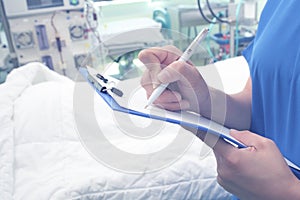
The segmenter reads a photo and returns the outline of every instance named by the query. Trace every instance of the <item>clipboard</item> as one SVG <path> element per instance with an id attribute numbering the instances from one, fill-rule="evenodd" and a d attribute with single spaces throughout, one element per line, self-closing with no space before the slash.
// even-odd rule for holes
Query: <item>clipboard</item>
<path id="1" fill-rule="evenodd" d="M 230 130 L 227 128 L 215 122 L 203 117 L 198 114 L 184 111 L 179 112 L 167 111 L 163 109 L 155 107 L 151 107 L 151 110 L 142 108 L 136 109 L 128 108 L 122 100 L 124 98 L 123 93 L 127 94 L 123 87 L 121 90 L 118 86 L 113 87 L 114 89 L 119 91 L 119 94 L 115 95 L 111 90 L 112 88 L 106 85 L 101 79 L 97 78 L 97 72 L 93 68 L 87 67 L 80 67 L 79 70 L 82 75 L 95 90 L 110 107 L 112 110 L 129 114 L 147 118 L 150 118 L 154 120 L 158 120 L 189 127 L 197 129 L 201 131 L 216 135 L 223 139 L 227 142 L 239 148 L 247 147 L 245 145 L 235 139 L 229 134 Z M 139 81 L 133 80 L 131 82 L 132 83 L 139 86 Z M 130 84 L 130 81 L 124 84 L 126 85 Z M 144 102 L 143 105 L 147 105 Z"/>
<path id="2" fill-rule="evenodd" d="M 142 117 L 149 118 L 154 120 L 158 120 L 189 127 L 197 129 L 204 132 L 218 136 L 225 141 L 238 148 L 246 148 L 246 145 L 238 141 L 229 134 L 230 130 L 226 127 L 222 125 L 203 117 L 197 114 L 184 111 L 178 112 L 167 111 L 159 108 L 154 108 L 152 113 L 146 109 L 138 110 L 129 108 L 123 105 L 120 105 L 120 101 L 123 97 L 125 91 L 116 87 L 109 85 L 110 80 L 105 77 L 101 75 L 95 70 L 87 66 L 88 67 L 80 67 L 79 71 L 87 81 L 109 106 L 112 110 Z M 284 158 L 293 173 L 300 179 L 300 168 L 296 165 L 286 158 Z M 161 113 L 163 110 L 163 116 Z"/>

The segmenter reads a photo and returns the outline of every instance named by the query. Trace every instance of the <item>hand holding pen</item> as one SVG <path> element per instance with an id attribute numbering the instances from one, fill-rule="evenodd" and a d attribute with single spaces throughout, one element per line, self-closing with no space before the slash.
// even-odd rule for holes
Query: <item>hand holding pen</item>
<path id="1" fill-rule="evenodd" d="M 199 45 L 203 39 L 204 39 L 207 34 L 209 30 L 206 28 L 202 30 L 189 46 L 181 56 L 178 60 L 179 61 L 183 62 L 187 62 L 199 46 Z M 162 93 L 167 87 L 170 84 L 168 83 L 162 83 L 154 90 L 148 100 L 146 107 L 152 104 Z M 163 57 L 161 53 L 163 52 L 161 52 L 155 51 L 157 52 L 151 51 L 148 54 L 144 52 L 139 56 L 140 60 L 145 63 L 149 60 L 151 60 L 149 57 L 153 56 L 158 58 L 158 59 Z M 160 61 L 169 59 L 165 59 L 172 56 L 168 56 Z M 167 61 L 166 65 L 172 64 Z M 155 54 L 156 52 L 156 55 L 153 55 L 153 53 Z M 174 59 L 173 62 L 175 61 Z M 148 59 L 147 57 L 148 55 Z"/>

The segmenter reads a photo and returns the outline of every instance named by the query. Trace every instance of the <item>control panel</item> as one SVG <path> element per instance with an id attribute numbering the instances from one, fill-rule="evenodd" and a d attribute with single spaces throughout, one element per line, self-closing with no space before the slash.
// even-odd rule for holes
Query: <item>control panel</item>
<path id="1" fill-rule="evenodd" d="M 9 22 L 11 35 L 16 52 L 18 61 L 20 65 L 35 61 L 42 62 L 51 69 L 59 73 L 74 79 L 77 74 L 77 70 L 93 47 L 94 35 L 89 28 L 84 11 L 84 0 L 4 0 Z"/>
<path id="2" fill-rule="evenodd" d="M 52 69 L 71 78 L 76 76 L 78 66 L 82 63 L 83 59 L 92 49 L 92 35 L 87 26 L 83 11 L 79 10 L 74 10 L 70 11 L 57 11 L 49 13 L 19 17 L 9 19 L 12 38 L 20 65 L 35 61 L 42 62 Z"/>
<path id="3" fill-rule="evenodd" d="M 80 9 L 84 7 L 84 0 L 3 0 L 7 16 L 10 17 L 15 17 L 27 15 L 31 15 L 49 12 L 64 10 L 69 10 Z"/>

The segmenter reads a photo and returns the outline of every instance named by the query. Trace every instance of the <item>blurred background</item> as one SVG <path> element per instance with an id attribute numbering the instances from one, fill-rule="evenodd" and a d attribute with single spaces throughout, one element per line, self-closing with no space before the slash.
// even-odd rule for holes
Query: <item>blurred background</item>
<path id="1" fill-rule="evenodd" d="M 174 45 L 183 51 L 197 34 L 205 27 L 210 27 L 210 33 L 197 52 L 192 58 L 193 62 L 199 66 L 241 55 L 242 51 L 254 38 L 260 14 L 266 0 L 187 0 L 183 1 L 175 0 L 119 0 L 103 1 L 93 0 L 0 0 L 1 13 L 0 20 L 0 82 L 4 82 L 8 73 L 14 69 L 30 62 L 42 62 L 51 69 L 72 79 L 76 76 L 78 67 L 89 65 L 101 71 L 105 71 L 119 79 L 124 79 L 140 75 L 142 70 L 137 55 L 140 50 L 154 46 Z"/>

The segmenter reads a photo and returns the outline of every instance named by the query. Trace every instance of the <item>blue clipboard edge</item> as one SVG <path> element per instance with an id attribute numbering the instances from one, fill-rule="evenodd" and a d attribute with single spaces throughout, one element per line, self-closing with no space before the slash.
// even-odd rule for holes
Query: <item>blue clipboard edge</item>
<path id="1" fill-rule="evenodd" d="M 199 126 L 199 125 L 186 122 L 168 118 L 161 117 L 156 115 L 153 115 L 126 108 L 123 107 L 118 104 L 111 95 L 106 92 L 101 91 L 94 85 L 97 80 L 91 81 L 90 80 L 95 78 L 89 78 L 90 75 L 87 69 L 83 67 L 79 67 L 79 72 L 83 75 L 85 79 L 113 110 L 116 111 L 130 114 L 134 115 L 153 119 L 157 120 L 164 121 L 175 124 L 186 126 L 197 129 L 201 131 L 216 135 L 217 136 L 221 137 L 221 138 L 239 148 L 243 148 L 247 147 L 243 144 L 225 135 L 218 132 L 212 130 L 203 126 Z"/>
<path id="2" fill-rule="evenodd" d="M 192 127 L 190 128 L 195 128 L 201 131 L 209 133 L 216 135 L 220 137 L 225 141 L 230 143 L 238 148 L 246 148 L 247 146 L 223 134 L 214 131 L 202 126 L 199 126 L 195 124 L 180 121 L 168 118 L 165 118 L 154 115 L 152 115 L 145 113 L 122 107 L 114 100 L 110 94 L 103 92 L 102 92 L 87 78 L 90 76 L 86 68 L 82 67 L 79 67 L 79 71 L 85 79 L 104 100 L 112 109 L 112 110 L 116 111 L 130 114 L 138 116 L 145 117 L 157 120 L 164 121 L 172 123 Z M 295 167 L 289 165 L 289 166 L 291 170 L 298 179 L 300 179 L 300 170 L 295 168 Z"/>

